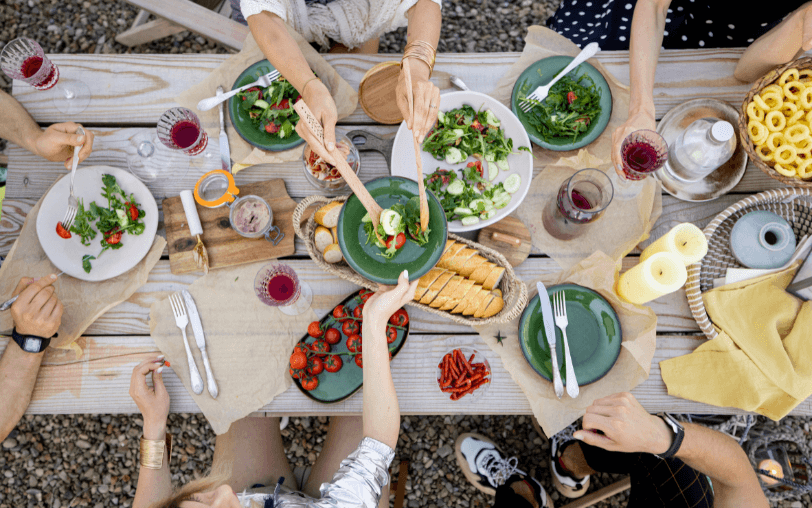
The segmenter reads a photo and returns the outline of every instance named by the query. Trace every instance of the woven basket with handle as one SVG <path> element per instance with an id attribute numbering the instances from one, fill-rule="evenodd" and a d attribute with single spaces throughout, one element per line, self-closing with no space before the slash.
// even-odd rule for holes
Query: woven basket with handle
<path id="1" fill-rule="evenodd" d="M 482 245 L 449 233 L 449 238 L 466 244 L 470 247 L 478 250 L 481 255 L 497 265 L 505 268 L 505 273 L 498 287 L 503 292 L 504 307 L 500 312 L 489 318 L 476 318 L 453 314 L 413 301 L 407 304 L 433 314 L 444 317 L 463 325 L 483 325 L 506 322 L 519 317 L 527 303 L 527 287 L 517 276 L 512 267 L 500 253 Z M 331 202 L 345 202 L 348 196 L 341 196 L 333 198 L 317 195 L 313 195 L 301 201 L 294 211 L 292 220 L 296 234 L 305 244 L 309 255 L 320 268 L 345 280 L 370 289 L 377 289 L 378 285 L 354 271 L 345 261 L 337 263 L 327 263 L 315 245 L 315 229 L 317 225 L 312 214 L 303 227 L 301 223 L 304 212 L 312 205 L 317 204 L 323 206 Z"/>
<path id="2" fill-rule="evenodd" d="M 741 142 L 751 161 L 765 173 L 772 178 L 785 184 L 797 187 L 812 188 L 812 180 L 805 180 L 785 176 L 780 174 L 769 164 L 763 161 L 758 155 L 753 144 L 750 139 L 747 126 L 749 122 L 746 109 L 756 94 L 760 94 L 764 88 L 776 82 L 784 72 L 792 68 L 803 69 L 812 69 L 812 57 L 804 57 L 777 67 L 755 82 L 742 103 L 738 125 Z"/>
<path id="3" fill-rule="evenodd" d="M 751 211 L 762 210 L 774 212 L 788 221 L 792 227 L 798 242 L 803 236 L 812 234 L 812 190 L 796 188 L 781 188 L 763 192 L 744 199 L 729 207 L 717 216 L 713 220 L 704 230 L 709 246 L 708 252 L 701 262 L 691 265 L 688 269 L 688 278 L 686 286 L 687 299 L 693 316 L 703 333 L 710 339 L 716 338 L 718 334 L 706 311 L 702 293 L 713 288 L 714 279 L 725 277 L 728 267 L 743 268 L 730 252 L 730 233 L 737 220 Z"/>

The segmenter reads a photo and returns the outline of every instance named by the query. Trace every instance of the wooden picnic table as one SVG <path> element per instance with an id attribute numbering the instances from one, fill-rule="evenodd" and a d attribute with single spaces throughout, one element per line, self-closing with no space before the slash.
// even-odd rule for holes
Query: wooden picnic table
<path id="1" fill-rule="evenodd" d="M 49 55 L 66 76 L 78 73 L 91 88 L 94 97 L 85 112 L 67 119 L 52 106 L 49 96 L 15 80 L 13 93 L 40 124 L 72 120 L 91 128 L 97 133 L 93 153 L 84 164 L 127 167 L 124 149 L 134 134 L 155 129 L 158 117 L 175 104 L 173 98 L 221 64 L 229 55 Z M 149 334 L 149 305 L 192 283 L 200 274 L 172 275 L 166 253 L 151 272 L 148 282 L 129 299 L 98 318 L 79 342 L 85 353 L 78 361 L 70 351 L 48 350 L 28 413 L 131 413 L 139 411 L 127 393 L 132 366 L 158 351 Z M 391 366 L 403 414 L 531 414 L 526 398 L 504 368 L 498 356 L 487 348 L 473 329 L 412 308 L 412 334 Z M 739 106 L 750 86 L 733 79 L 733 71 L 742 49 L 708 50 L 663 50 L 657 70 L 654 98 L 658 118 L 683 101 L 701 97 L 717 98 Z M 740 410 L 715 407 L 668 396 L 659 371 L 659 361 L 689 353 L 705 340 L 690 313 L 683 290 L 650 303 L 658 317 L 658 343 L 649 378 L 632 392 L 649 411 L 732 414 Z M 6 197 L 0 222 L 0 256 L 8 253 L 28 212 L 55 180 L 67 170 L 11 145 Z M 474 404 L 452 404 L 438 392 L 434 378 L 437 358 L 451 346 L 474 345 L 486 355 L 493 369 L 493 386 Z M 689 221 L 703 227 L 725 208 L 750 194 L 781 186 L 750 164 L 743 179 L 730 194 L 709 203 L 687 203 L 663 194 L 663 212 L 651 235 L 656 238 L 678 223 Z M 518 53 L 438 54 L 433 80 L 443 91 L 453 90 L 448 76 L 458 75 L 472 90 L 489 93 L 518 57 Z M 319 270 L 297 238 L 295 254 L 285 259 L 314 290 L 313 309 L 321 317 L 357 286 Z M 319 415 L 360 413 L 363 399 L 357 395 L 334 405 L 313 403 L 293 386 L 260 411 L 272 415 L 298 414 Z M 300 162 L 256 166 L 238 173 L 237 185 L 283 176 L 289 194 L 297 201 L 316 192 L 304 179 Z M 324 55 L 340 74 L 356 89 L 364 73 L 376 63 L 399 58 L 395 55 Z M 536 250 L 516 271 L 525 280 L 551 282 L 560 270 L 554 261 Z M 364 129 L 386 138 L 393 136 L 398 127 L 377 125 L 360 108 L 340 122 L 339 131 Z M 200 412 L 172 370 L 164 375 L 174 412 Z M 199 175 L 190 171 L 186 178 L 147 184 L 158 201 L 192 187 Z M 602 52 L 597 57 L 620 82 L 628 83 L 628 51 Z M 362 180 L 388 175 L 387 164 L 379 154 L 364 153 Z M 805 400 L 792 414 L 812 416 L 812 404 Z M 625 270 L 637 263 L 636 254 L 623 261 Z M 219 160 L 213 160 L 210 169 L 219 169 Z M 0 338 L 0 351 L 8 342 Z"/>

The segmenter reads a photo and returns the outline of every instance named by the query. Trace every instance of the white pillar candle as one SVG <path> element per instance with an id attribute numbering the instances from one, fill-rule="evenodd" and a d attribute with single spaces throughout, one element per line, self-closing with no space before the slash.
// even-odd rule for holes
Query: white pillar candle
<path id="1" fill-rule="evenodd" d="M 708 250 L 708 245 L 707 240 L 703 232 L 696 226 L 690 223 L 683 223 L 676 226 L 644 250 L 641 256 L 641 261 L 645 261 L 654 254 L 660 252 L 671 252 L 678 255 L 683 261 L 686 266 L 690 265 L 699 261 L 705 256 Z"/>
<path id="2" fill-rule="evenodd" d="M 617 289 L 618 295 L 626 301 L 637 304 L 642 304 L 678 290 L 687 282 L 687 271 L 681 258 L 676 254 L 669 252 L 658 252 L 625 273 L 619 279 Z"/>

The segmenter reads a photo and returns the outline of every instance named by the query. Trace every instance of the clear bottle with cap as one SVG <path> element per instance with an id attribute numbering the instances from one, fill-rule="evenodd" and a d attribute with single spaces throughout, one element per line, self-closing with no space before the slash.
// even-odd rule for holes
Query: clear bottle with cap
<path id="1" fill-rule="evenodd" d="M 694 182 L 702 179 L 721 166 L 731 158 L 736 148 L 735 129 L 729 122 L 715 118 L 702 118 L 692 122 L 688 127 L 670 147 L 668 160 L 666 167 L 670 174 L 678 179 L 689 182 Z"/>

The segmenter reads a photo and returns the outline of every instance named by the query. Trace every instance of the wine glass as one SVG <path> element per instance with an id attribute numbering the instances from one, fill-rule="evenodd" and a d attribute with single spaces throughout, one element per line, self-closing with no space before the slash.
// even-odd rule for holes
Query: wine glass
<path id="1" fill-rule="evenodd" d="M 610 178 L 606 173 L 597 169 L 588 168 L 580 170 L 563 182 L 555 199 L 550 199 L 546 208 L 542 214 L 542 222 L 546 230 L 554 237 L 566 240 L 574 238 L 583 232 L 582 226 L 598 219 L 608 207 L 614 197 L 614 188 Z"/>
<path id="2" fill-rule="evenodd" d="M 208 144 L 208 136 L 196 114 L 187 108 L 177 107 L 167 110 L 159 119 L 157 128 L 158 138 L 164 146 L 182 153 L 192 158 L 192 164 L 199 169 L 205 169 L 209 163 L 215 156 Z"/>
<path id="3" fill-rule="evenodd" d="M 13 40 L 6 45 L 0 54 L 0 66 L 5 74 L 14 79 L 23 81 L 38 90 L 49 90 L 55 86 L 60 93 L 54 96 L 53 101 L 55 107 L 62 113 L 68 115 L 78 114 L 85 110 L 90 101 L 91 94 L 87 85 L 80 81 L 69 79 L 60 79 L 59 68 L 47 58 L 41 46 L 35 41 L 28 38 L 22 37 Z"/>
<path id="4" fill-rule="evenodd" d="M 264 266 L 258 273 L 254 283 L 255 291 L 259 299 L 267 305 L 278 308 L 283 313 L 289 315 L 298 315 L 304 313 L 311 307 L 312 297 L 312 290 L 306 282 L 300 281 L 295 271 L 288 265 L 274 262 Z"/>
<path id="5" fill-rule="evenodd" d="M 624 140 L 621 146 L 622 172 L 627 180 L 642 180 L 662 167 L 668 158 L 668 146 L 663 137 L 654 131 L 645 129 L 632 132 Z"/>
<path id="6" fill-rule="evenodd" d="M 159 142 L 155 131 L 147 131 L 141 130 L 134 135 L 125 149 L 129 171 L 140 180 L 145 183 L 155 182 L 162 177 L 168 177 L 183 178 L 188 170 L 188 158 L 169 149 Z"/>

